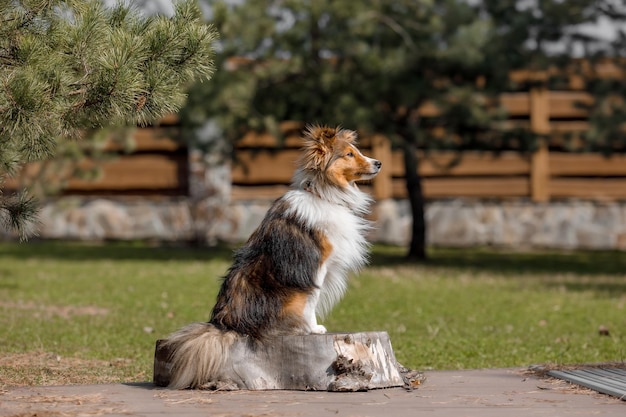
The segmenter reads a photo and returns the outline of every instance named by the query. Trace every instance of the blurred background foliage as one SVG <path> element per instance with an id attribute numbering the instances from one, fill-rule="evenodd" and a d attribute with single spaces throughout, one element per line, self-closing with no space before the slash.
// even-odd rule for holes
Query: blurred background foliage
<path id="1" fill-rule="evenodd" d="M 624 55 L 624 10 L 611 0 L 601 1 L 579 0 L 567 1 L 488 0 L 348 1 L 218 1 L 200 0 L 208 18 L 222 35 L 218 45 L 216 82 L 200 84 L 191 89 L 188 103 L 182 112 L 189 139 L 204 143 L 223 138 L 235 141 L 249 130 L 269 130 L 278 134 L 277 124 L 285 120 L 311 121 L 355 127 L 364 132 L 386 133 L 400 140 L 412 140 L 424 147 L 491 149 L 508 145 L 492 135 L 476 135 L 498 127 L 494 122 L 503 118 L 502 110 L 492 99 L 497 93 L 523 87 L 514 83 L 508 75 L 516 69 L 544 70 L 558 66 L 570 72 L 554 73 L 550 79 L 532 81 L 556 85 L 573 71 L 586 76 L 589 90 L 611 90 L 606 82 L 573 65 L 573 58 L 585 58 L 592 61 Z M 428 102 L 436 103 L 440 111 L 436 117 L 422 117 L 415 111 Z M 593 32 L 598 25 L 613 27 L 613 30 Z M 516 146 L 526 149 L 533 145 L 517 141 Z M 217 124 L 214 128 L 206 128 L 207 123 Z M 617 88 L 613 79 L 608 84 Z"/>
<path id="2" fill-rule="evenodd" d="M 358 129 L 362 134 L 383 133 L 403 149 L 408 193 L 413 215 L 413 237 L 408 254 L 417 259 L 426 258 L 424 206 L 416 149 L 452 149 L 461 152 L 468 149 L 533 151 L 542 137 L 528 129 L 512 128 L 503 123 L 506 113 L 498 102 L 498 94 L 515 89 L 557 85 L 575 73 L 585 78 L 584 87 L 598 98 L 591 106 L 593 127 L 582 136 L 583 150 L 623 150 L 624 137 L 621 127 L 625 108 L 623 80 L 599 80 L 590 68 L 606 57 L 623 57 L 626 45 L 623 27 L 626 9 L 614 0 L 533 1 L 529 0 L 375 0 L 354 2 L 348 0 L 202 1 L 206 16 L 221 34 L 216 61 L 218 69 L 214 82 L 194 86 L 181 116 L 186 139 L 196 147 L 218 149 L 226 154 L 233 151 L 232 144 L 250 130 L 271 132 L 280 138 L 279 122 L 290 120 L 338 125 Z M 538 72 L 550 70 L 550 76 L 513 81 L 509 75 L 516 70 Z"/>

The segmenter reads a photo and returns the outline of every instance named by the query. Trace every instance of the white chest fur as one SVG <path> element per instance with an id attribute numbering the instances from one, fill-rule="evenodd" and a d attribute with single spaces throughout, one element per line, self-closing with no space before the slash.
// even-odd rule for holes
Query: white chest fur
<path id="1" fill-rule="evenodd" d="M 357 214 L 349 205 L 333 203 L 321 199 L 308 192 L 301 190 L 292 190 L 286 196 L 294 213 L 310 227 L 320 231 L 324 234 L 332 247 L 332 251 L 320 269 L 317 283 L 321 288 L 320 300 L 316 309 L 318 314 L 322 316 L 326 315 L 344 294 L 347 286 L 347 274 L 362 267 L 366 261 L 368 244 L 364 236 L 370 228 L 369 222 Z M 353 203 L 360 204 L 361 213 L 369 202 L 368 196 L 359 192 L 354 196 L 360 200 Z"/>

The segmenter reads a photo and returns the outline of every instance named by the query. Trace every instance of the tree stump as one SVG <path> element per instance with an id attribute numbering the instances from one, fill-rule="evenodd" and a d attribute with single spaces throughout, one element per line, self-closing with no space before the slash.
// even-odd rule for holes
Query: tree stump
<path id="1" fill-rule="evenodd" d="M 206 389 L 291 390 L 362 391 L 371 389 L 404 386 L 405 382 L 398 365 L 387 333 L 382 332 L 297 335 L 277 337 L 261 345 L 252 345 L 246 336 L 239 336 L 231 348 L 229 360 L 222 370 L 223 381 L 207 381 Z M 153 383 L 158 386 L 165 386 L 169 384 L 171 367 L 168 361 L 169 353 L 162 345 L 162 341 L 158 340 L 156 345 Z"/>

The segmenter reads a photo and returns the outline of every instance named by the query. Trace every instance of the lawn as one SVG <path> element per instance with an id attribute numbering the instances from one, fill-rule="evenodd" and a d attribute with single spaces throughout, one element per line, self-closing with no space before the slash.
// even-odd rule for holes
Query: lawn
<path id="1" fill-rule="evenodd" d="M 406 366 L 423 370 L 526 366 L 532 364 L 567 364 L 626 360 L 626 253 L 614 252 L 547 253 L 511 253 L 483 249 L 461 250 L 432 250 L 432 260 L 422 265 L 403 262 L 403 248 L 375 246 L 370 267 L 353 277 L 346 297 L 324 322 L 329 331 L 388 330 L 398 360 Z M 150 381 L 155 340 L 189 322 L 207 320 L 222 276 L 229 265 L 231 251 L 227 248 L 152 247 L 144 243 L 85 244 L 52 242 L 0 243 L 0 387 L 5 385 Z M 609 331 L 607 336 L 599 332 L 600 325 Z"/>

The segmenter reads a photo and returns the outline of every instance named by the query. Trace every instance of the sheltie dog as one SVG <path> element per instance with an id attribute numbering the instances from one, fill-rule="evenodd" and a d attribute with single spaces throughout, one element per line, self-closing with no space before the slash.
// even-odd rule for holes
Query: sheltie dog
<path id="1" fill-rule="evenodd" d="M 165 340 L 164 345 L 170 353 L 171 374 L 169 387 L 175 389 L 198 388 L 210 381 L 219 381 L 221 367 L 226 361 L 229 349 L 237 335 L 247 336 L 252 343 L 261 343 L 273 336 L 298 334 L 325 333 L 327 328 L 317 323 L 316 316 L 324 317 L 344 294 L 347 286 L 347 274 L 362 267 L 366 261 L 368 246 L 365 236 L 371 225 L 363 216 L 368 213 L 371 197 L 357 188 L 356 181 L 373 179 L 381 168 L 381 162 L 363 155 L 356 147 L 357 134 L 350 130 L 309 125 L 305 131 L 303 153 L 293 178 L 290 190 L 273 203 L 262 222 L 243 247 L 235 252 L 233 263 L 223 281 L 209 323 L 193 323 L 172 334 Z"/>

